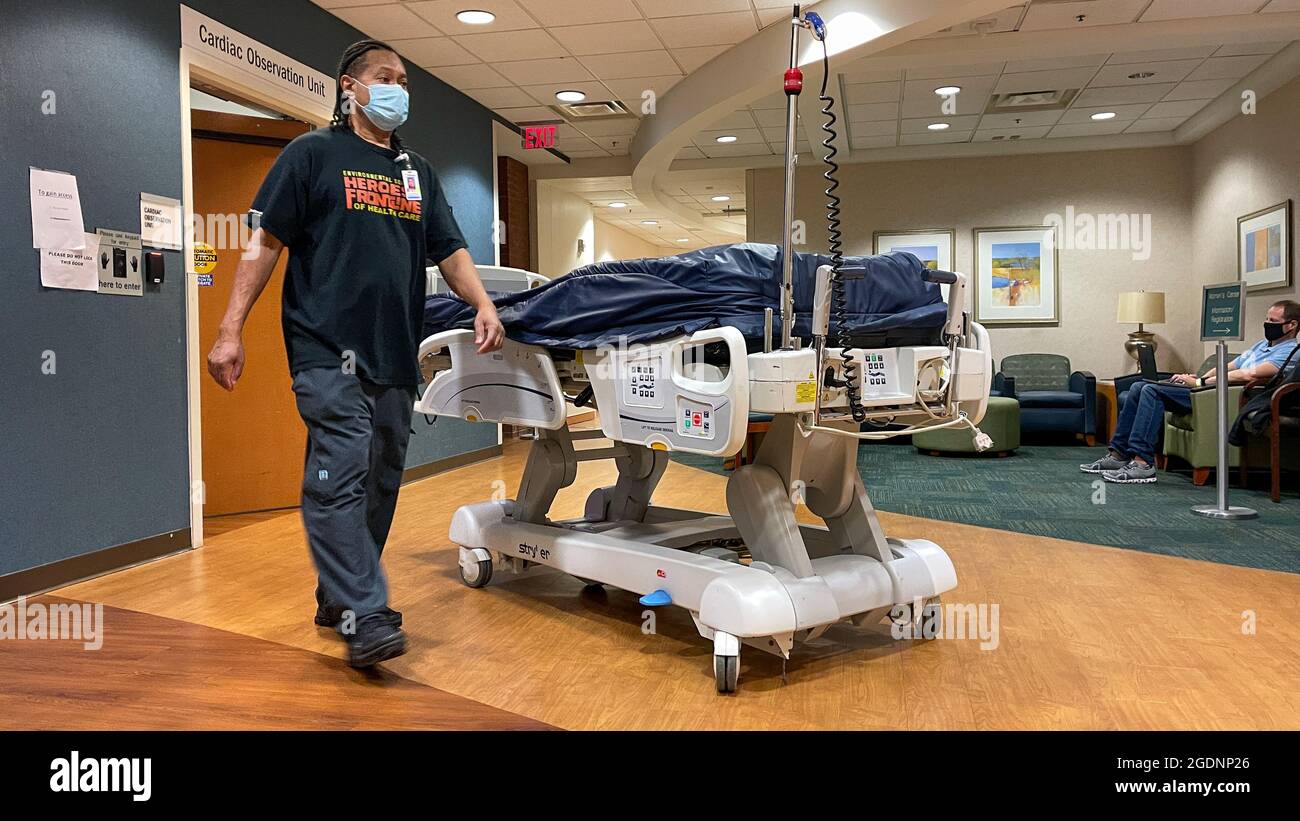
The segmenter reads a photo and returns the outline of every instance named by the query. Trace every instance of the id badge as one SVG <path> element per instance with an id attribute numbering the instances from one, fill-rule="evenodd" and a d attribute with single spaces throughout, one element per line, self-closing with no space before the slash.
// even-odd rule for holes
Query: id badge
<path id="1" fill-rule="evenodd" d="M 417 170 L 403 170 L 402 172 L 404 187 L 404 192 L 407 199 L 413 201 L 420 201 L 422 197 L 419 178 Z"/>

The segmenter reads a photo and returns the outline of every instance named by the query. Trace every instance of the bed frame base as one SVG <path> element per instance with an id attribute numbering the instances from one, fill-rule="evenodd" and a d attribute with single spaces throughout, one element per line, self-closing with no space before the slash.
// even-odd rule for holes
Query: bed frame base
<path id="1" fill-rule="evenodd" d="M 884 618 L 914 622 L 938 618 L 937 597 L 956 586 L 956 572 L 947 554 L 931 541 L 887 539 L 856 468 L 856 440 L 826 433 L 800 434 L 795 415 L 777 414 L 754 463 L 740 468 L 729 477 L 726 494 L 730 516 L 650 505 L 650 499 L 668 464 L 668 453 L 629 443 L 596 449 L 576 449 L 573 442 L 600 437 L 600 431 L 541 430 L 532 447 L 516 499 L 461 506 L 453 516 L 449 537 L 460 546 L 461 577 L 473 587 L 486 583 L 496 568 L 520 572 L 541 564 L 590 582 L 641 594 L 644 603 L 674 604 L 689 611 L 701 636 L 714 642 L 715 682 L 722 693 L 735 689 L 741 642 L 788 659 L 795 641 L 817 637 L 831 625 L 846 621 L 858 626 L 878 624 Z M 574 483 L 579 462 L 613 457 L 619 474 L 614 485 L 593 490 L 579 519 L 553 521 L 546 517 L 558 491 Z M 797 523 L 795 512 L 799 503 L 823 520 L 824 526 Z M 933 627 L 911 631 L 908 635 L 936 635 Z M 751 555 L 748 565 L 741 560 L 741 545 Z"/>

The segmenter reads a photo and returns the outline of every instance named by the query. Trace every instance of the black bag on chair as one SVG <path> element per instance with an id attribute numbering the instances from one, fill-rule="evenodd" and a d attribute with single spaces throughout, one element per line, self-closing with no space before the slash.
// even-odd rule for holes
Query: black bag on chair
<path id="1" fill-rule="evenodd" d="M 1300 347 L 1296 346 L 1275 376 L 1250 398 L 1240 411 L 1229 432 L 1228 439 L 1229 444 L 1239 447 L 1246 445 L 1250 436 L 1262 434 L 1271 424 L 1271 403 L 1274 392 L 1281 386 L 1285 384 L 1300 382 L 1300 363 L 1288 373 L 1288 368 Z M 1293 394 L 1285 399 L 1284 409 L 1289 410 L 1300 406 L 1300 394 Z"/>

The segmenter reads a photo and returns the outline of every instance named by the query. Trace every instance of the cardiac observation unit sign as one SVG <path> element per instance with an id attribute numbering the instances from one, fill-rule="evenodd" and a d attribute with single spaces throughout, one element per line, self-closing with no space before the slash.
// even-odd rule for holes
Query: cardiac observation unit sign
<path id="1" fill-rule="evenodd" d="M 213 57 L 279 89 L 289 92 L 313 110 L 323 110 L 327 118 L 333 107 L 333 80 L 326 75 L 182 4 L 180 10 L 182 46 Z"/>

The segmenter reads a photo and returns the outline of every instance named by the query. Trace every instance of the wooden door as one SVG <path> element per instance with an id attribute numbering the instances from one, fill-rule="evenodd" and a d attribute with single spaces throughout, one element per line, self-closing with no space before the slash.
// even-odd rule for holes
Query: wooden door
<path id="1" fill-rule="evenodd" d="M 234 392 L 224 391 L 204 372 L 201 378 L 202 456 L 206 516 L 298 506 L 306 435 L 295 405 L 280 324 L 281 299 L 287 251 L 281 257 L 266 288 L 247 320 L 243 335 L 247 362 Z M 244 215 L 288 136 L 307 130 L 307 125 L 236 115 L 194 111 L 192 145 L 195 212 L 204 223 L 198 239 L 215 248 L 217 259 L 210 286 L 199 288 L 200 352 L 206 361 L 227 306 L 241 252 L 237 232 L 231 232 L 232 215 Z"/>

